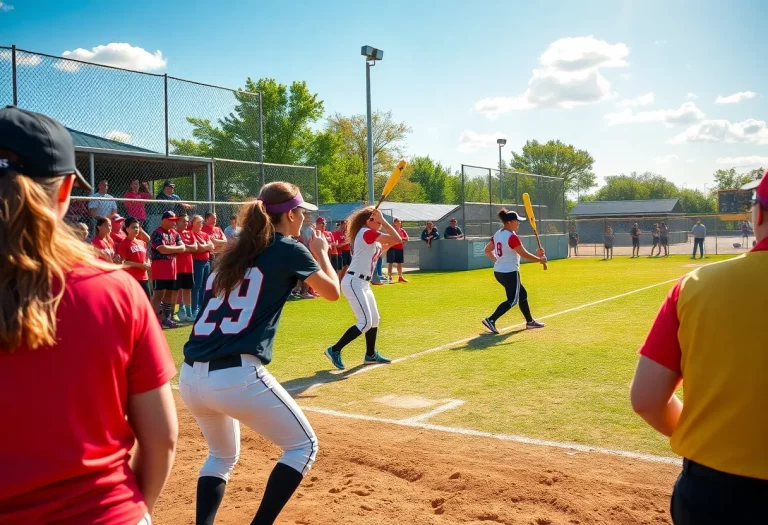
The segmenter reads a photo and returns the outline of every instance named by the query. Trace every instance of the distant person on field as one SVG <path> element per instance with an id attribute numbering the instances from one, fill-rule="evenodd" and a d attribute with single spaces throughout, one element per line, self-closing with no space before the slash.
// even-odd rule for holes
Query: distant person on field
<path id="1" fill-rule="evenodd" d="M 129 191 L 124 194 L 124 198 L 129 199 L 135 199 L 150 200 L 152 197 L 149 191 L 149 187 L 146 181 L 140 183 L 138 179 L 134 179 L 131 183 Z M 146 224 L 147 218 L 145 204 L 138 202 L 123 202 L 128 216 L 137 219 L 141 222 L 142 229 L 146 230 L 149 226 Z"/>
<path id="2" fill-rule="evenodd" d="M 398 231 L 403 242 L 390 247 L 386 254 L 388 265 L 388 276 L 390 281 L 393 281 L 393 266 L 396 265 L 399 277 L 398 282 L 401 283 L 406 283 L 408 282 L 403 276 L 402 266 L 404 262 L 404 242 L 408 242 L 409 238 L 407 233 L 402 227 L 402 221 L 398 218 L 394 218 L 393 224 L 394 228 Z"/>
<path id="3" fill-rule="evenodd" d="M 660 243 L 664 250 L 665 255 L 663 256 L 668 257 L 669 255 L 669 226 L 665 222 L 661 222 L 659 227 L 660 231 Z M 661 254 L 661 250 L 659 250 L 659 255 Z"/>
<path id="4" fill-rule="evenodd" d="M 339 281 L 343 278 L 347 271 L 351 263 L 351 252 L 350 243 L 346 236 L 347 223 L 345 219 L 337 223 L 337 229 L 334 233 L 334 237 L 336 240 L 339 252 L 339 262 L 340 266 L 338 271 Z"/>
<path id="5" fill-rule="evenodd" d="M 574 256 L 578 256 L 578 251 L 579 235 L 576 230 L 576 226 L 572 225 L 569 230 L 569 256 L 572 249 Z"/>
<path id="6" fill-rule="evenodd" d="M 768 355 L 763 328 L 766 315 L 765 303 L 768 291 L 768 179 L 768 173 L 761 180 L 746 185 L 743 189 L 755 189 L 751 211 L 757 244 L 750 252 L 721 263 L 700 267 L 681 279 L 672 289 L 662 306 L 643 345 L 631 389 L 631 406 L 649 425 L 670 439 L 672 451 L 684 458 L 682 471 L 675 485 L 671 503 L 671 515 L 675 525 L 713 525 L 766 523 L 768 496 L 768 413 L 764 406 L 768 397 Z M 731 324 L 722 322 L 726 305 L 737 305 L 741 322 Z M 684 402 L 674 393 L 682 384 Z"/>
<path id="7" fill-rule="evenodd" d="M 692 259 L 696 259 L 696 250 L 698 246 L 700 253 L 700 258 L 704 258 L 704 243 L 706 235 L 706 228 L 699 219 L 696 223 L 692 229 L 692 234 L 694 238 L 694 245 Z"/>
<path id="8" fill-rule="evenodd" d="M 179 217 L 175 228 L 185 247 L 185 252 L 176 254 L 176 264 L 177 268 L 176 279 L 176 289 L 180 292 L 177 296 L 181 295 L 181 300 L 179 306 L 178 318 L 180 322 L 192 322 L 196 319 L 193 315 L 192 296 L 192 291 L 195 287 L 194 276 L 193 254 L 197 252 L 198 248 L 197 242 L 195 237 L 189 229 L 189 216 L 185 213 Z"/>
<path id="9" fill-rule="evenodd" d="M 740 227 L 742 240 L 743 242 L 744 248 L 747 248 L 749 243 L 749 226 L 747 222 L 748 221 L 743 221 Z"/>
<path id="10" fill-rule="evenodd" d="M 211 254 L 215 249 L 209 235 L 202 230 L 204 220 L 202 216 L 198 215 L 193 215 L 190 230 L 197 244 L 198 248 L 196 252 L 192 254 L 193 262 L 193 270 L 192 315 L 193 319 L 197 318 L 199 312 L 199 308 L 203 301 L 206 286 L 211 270 L 210 260 Z"/>
<path id="11" fill-rule="evenodd" d="M 432 241 L 437 240 L 440 238 L 438 230 L 434 226 L 434 225 L 431 221 L 426 223 L 425 228 L 422 232 L 421 236 L 421 240 L 427 243 L 427 246 L 431 248 Z"/>
<path id="12" fill-rule="evenodd" d="M 241 231 L 241 227 L 237 225 L 237 216 L 233 214 L 230 218 L 230 225 L 224 229 L 224 233 L 228 240 L 234 239 Z"/>
<path id="13" fill-rule="evenodd" d="M 110 217 L 117 213 L 117 203 L 113 200 L 91 200 L 88 204 L 89 215 L 93 218 L 100 217 Z M 107 180 L 101 180 L 98 184 L 98 191 L 92 194 L 91 198 L 106 199 L 114 199 L 114 197 L 107 192 L 109 185 Z"/>
<path id="14" fill-rule="evenodd" d="M 161 217 L 161 225 L 152 233 L 150 242 L 152 263 L 151 268 L 152 277 L 154 282 L 154 293 L 152 299 L 153 310 L 164 328 L 176 328 L 177 324 L 173 319 L 173 310 L 176 303 L 177 285 L 177 276 L 176 255 L 185 252 L 186 248 L 174 227 L 178 219 L 173 211 L 168 210 Z"/>
<path id="15" fill-rule="evenodd" d="M 640 239 L 641 231 L 638 226 L 638 223 L 634 223 L 632 229 L 631 227 L 630 233 L 632 241 L 632 258 L 639 257 L 640 245 Z"/>
<path id="16" fill-rule="evenodd" d="M 148 259 L 147 254 L 147 243 L 138 237 L 142 232 L 140 223 L 138 219 L 132 217 L 125 220 L 124 229 L 127 237 L 119 244 L 117 252 L 125 269 L 140 285 L 144 291 L 148 299 L 151 299 L 148 277 L 148 272 L 151 268 L 151 264 Z"/>
<path id="17" fill-rule="evenodd" d="M 451 218 L 449 224 L 444 233 L 444 238 L 447 239 L 457 240 L 458 239 L 464 239 L 464 235 L 455 218 Z"/>
<path id="18" fill-rule="evenodd" d="M 650 257 L 653 257 L 656 250 L 658 247 L 658 252 L 657 256 L 661 256 L 661 243 L 660 238 L 661 232 L 660 228 L 658 224 L 654 224 L 652 232 L 652 243 L 653 241 Z"/>
<path id="19" fill-rule="evenodd" d="M 608 225 L 604 234 L 604 260 L 613 259 L 613 247 L 615 235 L 614 235 L 612 227 Z"/>
<path id="20" fill-rule="evenodd" d="M 109 219 L 105 217 L 96 217 L 96 233 L 90 242 L 98 251 L 98 257 L 107 262 L 120 262 L 116 254 L 114 242 L 110 236 L 111 230 L 111 223 Z"/>
<path id="21" fill-rule="evenodd" d="M 309 249 L 309 243 L 314 235 L 314 229 L 312 222 L 311 214 L 307 212 L 304 216 L 302 225 L 297 240 L 302 244 Z M 301 299 L 313 299 L 319 296 L 310 289 L 309 285 L 302 281 L 297 283 L 297 287 L 295 291 Z"/>
<path id="22" fill-rule="evenodd" d="M 36 113 L 9 107 L 0 109 L 0 201 L 3 209 L 0 224 L 0 276 L 4 282 L 0 315 L 0 417 L 4 424 L 0 437 L 0 522 L 4 525 L 70 525 L 101 524 L 146 525 L 172 468 L 178 430 L 175 405 L 169 381 L 175 374 L 173 357 L 140 286 L 120 267 L 95 258 L 92 250 L 74 237 L 63 221 L 74 184 L 89 192 L 91 188 L 76 168 L 72 136 L 60 123 Z M 109 220 L 104 218 L 103 238 L 108 238 Z M 20 243 L 17 236 L 35 231 Z"/>

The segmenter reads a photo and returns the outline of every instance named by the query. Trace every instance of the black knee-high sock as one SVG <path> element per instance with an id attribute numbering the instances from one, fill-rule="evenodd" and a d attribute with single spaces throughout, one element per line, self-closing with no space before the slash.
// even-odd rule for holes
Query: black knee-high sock
<path id="1" fill-rule="evenodd" d="M 360 330 L 357 326 L 352 326 L 345 332 L 341 338 L 332 348 L 335 351 L 340 351 L 347 345 L 353 341 L 363 333 Z"/>
<path id="2" fill-rule="evenodd" d="M 272 472 L 269 478 L 261 504 L 251 524 L 252 525 L 272 525 L 283 508 L 298 487 L 302 480 L 303 476 L 296 470 L 282 463 L 277 463 Z"/>
<path id="3" fill-rule="evenodd" d="M 527 322 L 530 323 L 534 321 L 530 311 L 529 304 L 527 298 L 519 300 L 519 305 L 520 309 L 524 316 Z"/>
<path id="4" fill-rule="evenodd" d="M 366 340 L 366 356 L 373 356 L 375 352 L 376 341 L 377 335 L 377 327 L 369 329 L 365 334 Z"/>
<path id="5" fill-rule="evenodd" d="M 210 476 L 203 476 L 198 479 L 197 490 L 196 513 L 196 525 L 214 525 L 215 516 L 224 496 L 226 486 L 226 482 L 221 478 Z"/>
<path id="6" fill-rule="evenodd" d="M 498 321 L 497 320 L 511 309 L 510 303 L 506 301 L 499 304 L 497 308 L 490 318 L 494 322 Z"/>

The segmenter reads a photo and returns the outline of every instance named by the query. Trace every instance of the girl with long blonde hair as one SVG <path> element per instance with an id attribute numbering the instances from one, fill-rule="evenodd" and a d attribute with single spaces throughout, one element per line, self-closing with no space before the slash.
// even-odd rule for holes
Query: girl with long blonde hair
<path id="1" fill-rule="evenodd" d="M 103 523 L 130 525 L 149 523 L 149 515 L 171 471 L 177 435 L 176 413 L 169 382 L 176 370 L 167 344 L 144 293 L 136 280 L 118 266 L 98 259 L 91 248 L 76 237 L 72 228 L 63 222 L 74 184 L 91 189 L 77 170 L 72 137 L 62 125 L 43 115 L 8 107 L 0 110 L 0 375 L 0 419 L 9 424 L 0 435 L 0 522 L 4 524 L 64 524 Z"/>

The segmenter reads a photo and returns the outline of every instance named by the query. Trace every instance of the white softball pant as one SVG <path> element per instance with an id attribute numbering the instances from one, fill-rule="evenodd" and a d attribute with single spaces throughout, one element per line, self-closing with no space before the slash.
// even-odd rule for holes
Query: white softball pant
<path id="1" fill-rule="evenodd" d="M 352 275 L 346 274 L 342 281 L 341 286 L 342 292 L 349 303 L 357 320 L 356 325 L 359 330 L 364 333 L 373 328 L 378 327 L 380 319 L 375 298 L 369 282 L 361 279 L 356 275 Z"/>
<path id="2" fill-rule="evenodd" d="M 310 470 L 318 451 L 317 437 L 299 406 L 255 356 L 242 354 L 243 366 L 209 372 L 207 362 L 195 362 L 193 367 L 184 362 L 180 375 L 180 394 L 185 404 L 196 420 L 209 447 L 209 455 L 199 472 L 200 477 L 208 476 L 217 477 L 227 481 L 238 460 L 240 451 L 240 421 L 262 436 L 270 440 L 283 450 L 283 454 L 279 460 L 304 475 Z"/>

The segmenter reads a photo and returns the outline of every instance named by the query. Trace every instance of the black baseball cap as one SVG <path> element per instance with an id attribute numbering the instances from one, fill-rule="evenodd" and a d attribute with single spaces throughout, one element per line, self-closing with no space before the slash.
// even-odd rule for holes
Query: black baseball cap
<path id="1" fill-rule="evenodd" d="M 175 188 L 175 184 L 173 182 L 166 180 L 163 185 L 163 188 L 170 187 L 171 187 Z"/>
<path id="2" fill-rule="evenodd" d="M 169 211 L 164 212 L 162 215 L 162 220 L 166 220 L 166 219 L 175 221 L 179 218 L 174 212 L 169 210 Z"/>
<path id="3" fill-rule="evenodd" d="M 522 222 L 528 220 L 524 217 L 521 217 L 517 212 L 513 211 L 507 211 L 504 217 L 504 221 L 507 222 L 514 220 L 516 220 Z"/>
<path id="4" fill-rule="evenodd" d="M 76 185 L 92 193 L 92 188 L 76 167 L 74 146 L 71 134 L 62 124 L 47 116 L 18 108 L 13 105 L 0 109 L 0 148 L 12 151 L 20 158 L 16 163 L 0 157 L 0 177 L 10 170 L 35 178 L 56 178 L 72 174 L 76 174 Z"/>

